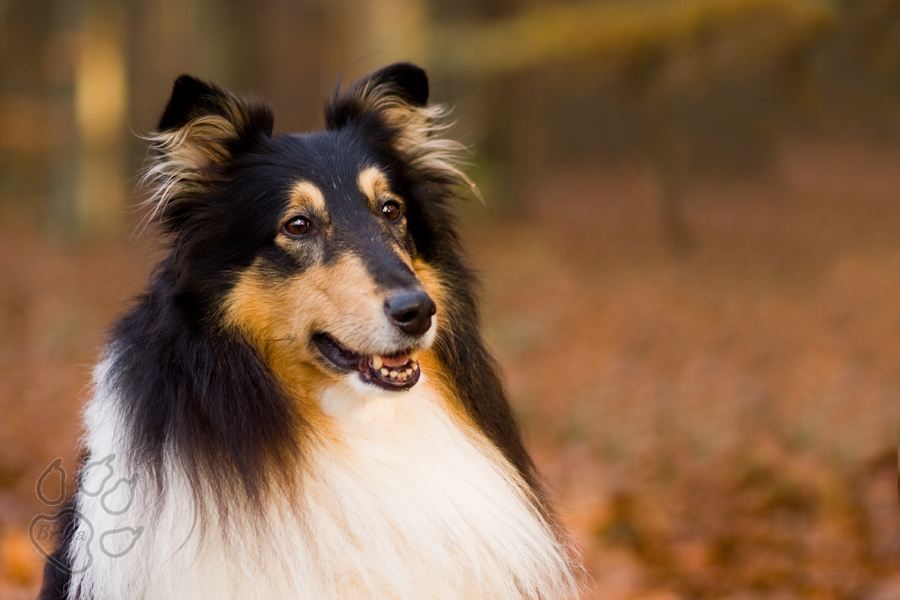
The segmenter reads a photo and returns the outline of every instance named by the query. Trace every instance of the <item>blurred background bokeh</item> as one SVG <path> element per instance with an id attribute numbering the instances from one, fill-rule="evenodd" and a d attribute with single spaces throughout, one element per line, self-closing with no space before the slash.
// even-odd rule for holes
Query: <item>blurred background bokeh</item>
<path id="1" fill-rule="evenodd" d="M 460 202 L 465 238 L 482 280 L 486 334 L 502 365 L 525 436 L 589 568 L 591 599 L 900 598 L 900 509 L 898 505 L 897 433 L 900 422 L 900 3 L 896 0 L 420 0 L 243 2 L 236 0 L 3 0 L 0 4 L 0 598 L 32 597 L 39 582 L 40 559 L 27 538 L 28 521 L 45 508 L 34 493 L 37 476 L 56 456 L 73 473 L 85 385 L 109 324 L 144 284 L 163 246 L 152 229 L 139 235 L 136 180 L 146 149 L 139 136 L 153 129 L 175 76 L 185 71 L 270 101 L 279 132 L 321 127 L 321 104 L 335 86 L 396 59 L 413 60 L 429 68 L 434 99 L 456 106 L 454 135 L 473 147 L 471 172 L 487 200 Z"/>

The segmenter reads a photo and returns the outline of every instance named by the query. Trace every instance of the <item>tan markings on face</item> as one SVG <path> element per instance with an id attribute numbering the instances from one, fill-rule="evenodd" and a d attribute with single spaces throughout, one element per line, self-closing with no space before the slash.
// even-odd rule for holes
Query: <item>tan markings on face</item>
<path id="1" fill-rule="evenodd" d="M 311 334 L 320 331 L 327 332 L 349 348 L 364 354 L 379 352 L 386 336 L 394 332 L 383 313 L 383 298 L 361 260 L 356 255 L 348 254 L 330 265 L 313 265 L 302 273 L 278 280 L 264 274 L 259 258 L 244 272 L 223 303 L 224 322 L 240 331 L 255 346 L 273 373 L 298 400 L 308 406 L 316 405 L 314 400 L 324 385 L 335 378 L 334 374 L 318 366 L 321 359 L 310 343 Z"/>
<path id="2" fill-rule="evenodd" d="M 408 253 L 408 251 L 399 244 L 394 242 L 393 241 L 390 245 L 396 256 L 408 267 L 415 272 L 415 268 L 412 260 Z"/>
<path id="3" fill-rule="evenodd" d="M 326 205 L 323 193 L 317 186 L 306 180 L 301 180 L 294 184 L 291 189 L 289 195 L 289 211 L 292 209 L 296 211 L 311 210 L 320 215 L 327 215 Z"/>
<path id="4" fill-rule="evenodd" d="M 242 275 L 223 303 L 222 309 L 224 321 L 242 334 L 254 346 L 261 357 L 285 389 L 298 403 L 304 414 L 314 422 L 324 420 L 314 396 L 327 382 L 321 372 L 310 363 L 305 343 L 286 327 L 286 319 L 279 319 L 279 306 L 283 316 L 295 300 L 292 290 L 298 283 L 290 279 L 274 282 L 261 275 L 260 262 L 258 258 Z"/>
<path id="5" fill-rule="evenodd" d="M 378 199 L 389 193 L 390 191 L 386 177 L 382 171 L 375 167 L 368 167 L 360 171 L 357 178 L 357 184 L 359 189 L 367 200 L 374 210 L 378 210 Z"/>
<path id="6" fill-rule="evenodd" d="M 423 288 L 432 299 L 437 308 L 437 315 L 441 315 L 445 311 L 448 304 L 448 297 L 445 287 L 436 270 L 423 260 L 418 258 L 412 262 L 412 268 Z"/>
<path id="7" fill-rule="evenodd" d="M 395 200 L 402 203 L 401 199 L 391 192 L 387 179 L 383 172 L 375 167 L 368 167 L 360 171 L 357 180 L 358 187 L 370 205 L 370 206 L 377 214 L 380 210 L 380 200 L 387 198 Z M 395 253 L 408 267 L 413 268 L 411 260 L 407 251 L 400 244 L 393 242 L 391 246 Z"/>
<path id="8" fill-rule="evenodd" d="M 330 220 L 323 193 L 317 186 L 307 180 L 300 180 L 292 186 L 288 195 L 288 205 L 280 224 L 279 229 L 288 221 L 296 216 L 314 217 L 328 227 Z M 289 252 L 294 252 L 295 241 L 286 239 L 282 236 L 277 236 L 275 240 L 280 247 Z"/>

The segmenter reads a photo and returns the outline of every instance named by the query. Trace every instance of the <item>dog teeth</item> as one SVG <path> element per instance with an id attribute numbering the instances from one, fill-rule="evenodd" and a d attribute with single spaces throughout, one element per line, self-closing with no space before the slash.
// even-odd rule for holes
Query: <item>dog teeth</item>
<path id="1" fill-rule="evenodd" d="M 370 363 L 372 370 L 383 378 L 403 382 L 412 378 L 420 369 L 420 367 L 416 360 L 419 351 L 414 351 L 409 353 L 409 359 L 406 364 L 398 368 L 391 368 L 386 364 L 383 356 L 376 354 L 371 356 Z"/>

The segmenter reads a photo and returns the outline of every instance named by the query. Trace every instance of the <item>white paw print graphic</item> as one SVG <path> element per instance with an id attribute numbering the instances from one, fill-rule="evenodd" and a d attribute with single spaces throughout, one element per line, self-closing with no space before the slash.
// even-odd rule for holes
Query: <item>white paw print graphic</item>
<path id="1" fill-rule="evenodd" d="M 56 458 L 43 470 L 36 483 L 36 495 L 45 506 L 59 508 L 54 514 L 41 513 L 34 516 L 29 527 L 29 534 L 33 545 L 47 560 L 56 563 L 52 553 L 55 546 L 55 537 L 60 534 L 60 522 L 69 530 L 78 529 L 78 535 L 87 536 L 84 546 L 90 559 L 91 541 L 95 534 L 94 525 L 72 505 L 66 506 L 65 501 L 68 496 L 66 486 L 68 478 L 60 457 Z M 114 466 L 115 453 L 102 458 L 86 463 L 79 474 L 80 492 L 89 497 L 98 497 L 102 510 L 111 515 L 121 515 L 126 513 L 134 500 L 134 491 L 137 481 L 137 474 L 126 477 L 116 477 Z M 111 558 L 122 557 L 132 550 L 144 532 L 144 526 L 126 526 L 99 532 L 99 550 Z M 59 568 L 69 568 L 62 564 L 55 564 Z"/>

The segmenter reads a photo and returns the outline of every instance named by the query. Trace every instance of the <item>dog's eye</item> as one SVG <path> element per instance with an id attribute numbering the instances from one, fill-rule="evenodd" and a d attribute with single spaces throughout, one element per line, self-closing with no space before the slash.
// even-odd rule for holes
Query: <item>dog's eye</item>
<path id="1" fill-rule="evenodd" d="M 382 214 L 388 221 L 395 222 L 399 220 L 403 215 L 403 210 L 401 206 L 398 202 L 389 199 L 382 207 Z"/>
<path id="2" fill-rule="evenodd" d="M 283 228 L 284 232 L 290 236 L 295 237 L 300 237 L 310 232 L 312 228 L 312 224 L 310 220 L 302 216 L 297 216 L 284 223 Z"/>

